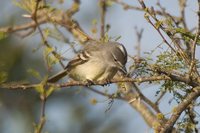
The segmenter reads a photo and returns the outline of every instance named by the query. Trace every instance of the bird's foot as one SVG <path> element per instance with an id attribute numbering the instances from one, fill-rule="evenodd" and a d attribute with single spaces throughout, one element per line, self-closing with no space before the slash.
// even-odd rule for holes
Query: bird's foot
<path id="1" fill-rule="evenodd" d="M 111 82 L 109 79 L 108 79 L 104 80 L 105 85 L 104 83 L 102 86 L 110 86 Z"/>
<path id="2" fill-rule="evenodd" d="M 86 81 L 86 86 L 88 87 L 95 84 L 92 80 L 88 79 Z"/>

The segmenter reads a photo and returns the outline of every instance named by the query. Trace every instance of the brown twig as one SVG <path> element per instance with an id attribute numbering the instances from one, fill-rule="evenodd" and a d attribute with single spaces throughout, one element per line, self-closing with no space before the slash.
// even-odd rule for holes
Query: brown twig
<path id="1" fill-rule="evenodd" d="M 179 4 L 180 12 L 181 15 L 180 20 L 182 23 L 185 30 L 188 31 L 187 24 L 186 25 L 185 11 L 187 0 L 179 0 Z"/>
<path id="2" fill-rule="evenodd" d="M 87 89 L 94 92 L 98 94 L 109 98 L 113 98 L 123 100 L 123 98 L 118 95 L 112 94 L 108 94 L 95 89 L 91 87 L 86 87 L 86 89 Z"/>
<path id="3" fill-rule="evenodd" d="M 144 119 L 147 124 L 151 127 L 154 127 L 155 125 L 159 125 L 159 121 L 156 117 L 156 116 L 150 108 L 145 104 L 143 100 L 139 100 L 141 99 L 136 97 L 134 93 L 130 93 L 126 95 L 125 95 L 124 99 L 125 97 L 126 101 L 131 101 L 130 104 L 131 106 L 139 112 Z M 132 100 L 133 99 L 135 100 Z"/>
<path id="4" fill-rule="evenodd" d="M 163 74 L 171 78 L 171 80 L 176 81 L 177 81 L 181 82 L 186 83 L 191 86 L 194 87 L 200 86 L 200 84 L 198 80 L 196 79 L 191 79 L 189 76 L 181 74 L 177 72 L 165 70 L 160 68 L 152 68 L 153 70 L 154 71 L 160 74 Z"/>
<path id="5" fill-rule="evenodd" d="M 100 0 L 101 14 L 101 37 L 104 41 L 105 31 L 105 24 L 106 10 L 106 1 L 104 0 Z"/>
<path id="6" fill-rule="evenodd" d="M 166 80 L 170 80 L 182 82 L 187 83 L 189 85 L 194 86 L 192 87 L 200 86 L 200 84 L 199 82 L 195 80 L 191 80 L 185 76 L 183 75 L 178 75 L 173 73 L 173 72 L 157 68 L 153 70 L 156 71 L 158 73 L 162 74 L 161 76 L 157 76 L 145 77 L 136 78 L 132 79 L 133 78 L 114 79 L 110 81 L 110 83 L 125 82 L 134 82 L 141 83 L 146 82 Z M 5 84 L 1 84 L 0 86 L 1 88 L 16 89 L 25 89 L 32 88 L 37 86 L 37 84 L 16 84 L 12 85 L 12 84 L 7 83 Z M 57 87 L 61 87 L 78 86 L 87 86 L 88 84 L 87 82 L 73 81 L 65 83 L 57 83 L 51 84 L 53 83 L 48 83 L 48 85 L 51 85 Z M 91 84 L 94 85 L 103 85 L 107 84 L 107 81 L 102 81 L 97 83 Z"/>
<path id="7" fill-rule="evenodd" d="M 190 122 L 194 125 L 194 129 L 195 133 L 199 133 L 198 132 L 197 124 L 199 123 L 195 120 L 196 117 L 194 107 L 194 100 L 188 107 L 186 111 L 185 109 L 186 114 L 189 116 Z"/>
<path id="8" fill-rule="evenodd" d="M 75 20 L 72 20 L 71 16 L 79 10 L 79 4 L 80 4 L 79 0 L 74 0 L 74 4 L 73 2 L 71 9 L 70 7 L 66 12 L 62 12 L 58 10 L 55 9 L 50 11 L 47 9 L 42 10 L 38 10 L 36 14 L 37 16 L 37 25 L 39 25 L 47 23 L 52 23 L 57 24 L 66 28 L 67 28 L 68 31 L 72 33 L 73 36 L 79 40 L 79 42 L 84 43 L 88 41 L 89 40 L 94 40 L 86 34 Z M 35 28 L 36 26 L 35 20 L 33 21 L 19 25 L 11 26 L 0 28 L 0 32 L 9 33 L 13 33 L 18 31 L 27 30 L 31 28 Z"/>
<path id="9" fill-rule="evenodd" d="M 144 8 L 143 8 L 136 6 L 131 5 L 126 3 L 121 0 L 110 0 L 120 5 L 126 10 L 130 9 L 128 10 L 132 9 L 131 10 L 141 11 L 145 11 Z M 154 13 L 161 16 L 165 16 L 168 15 L 169 17 L 170 14 L 165 12 L 164 14 L 162 11 L 157 10 L 153 11 L 156 12 Z M 172 17 L 176 20 L 179 20 L 181 18 L 174 16 L 170 16 Z"/>
<path id="10" fill-rule="evenodd" d="M 153 23 L 149 17 L 145 17 L 146 19 L 154 28 L 159 34 L 163 40 L 163 42 L 165 42 L 173 52 L 177 52 L 176 51 L 165 38 L 161 32 L 160 30 L 160 26 L 158 27 Z M 145 6 L 144 2 L 140 2 L 142 6 L 142 7 L 146 9 L 146 4 Z M 157 18 L 156 20 L 154 16 L 153 18 L 158 22 Z M 150 13 L 150 12 L 149 11 L 149 13 Z"/>
<path id="11" fill-rule="evenodd" d="M 157 1 L 156 5 L 161 9 L 160 13 L 161 11 L 163 17 L 164 16 L 166 18 L 170 18 L 174 23 L 178 28 L 178 24 L 181 22 L 179 22 L 181 18 L 176 17 L 171 15 L 171 14 L 166 11 L 166 8 L 161 5 L 160 0 L 157 0 Z M 160 14 L 157 14 L 155 10 L 154 9 L 154 14 L 158 15 Z"/>
<path id="12" fill-rule="evenodd" d="M 193 88 L 191 93 L 187 94 L 181 103 L 178 104 L 178 105 L 174 110 L 171 116 L 167 122 L 165 123 L 161 129 L 161 132 L 159 133 L 167 133 L 171 131 L 173 127 L 173 126 L 177 120 L 180 116 L 183 111 L 188 107 L 188 105 L 200 95 L 200 87 L 196 87 L 194 88 Z"/>
<path id="13" fill-rule="evenodd" d="M 156 105 L 158 105 L 160 101 L 166 93 L 165 91 L 162 91 L 160 95 L 155 102 Z"/>
<path id="14" fill-rule="evenodd" d="M 147 104 L 157 113 L 161 113 L 161 112 L 158 106 L 149 99 L 144 95 L 143 94 L 140 90 L 138 86 L 133 82 L 131 82 L 131 85 L 132 89 L 136 90 L 133 92 L 131 91 L 127 93 L 135 93 L 135 96 L 136 94 L 138 98 L 142 100 Z"/>
<path id="15" fill-rule="evenodd" d="M 136 47 L 137 53 L 137 58 L 140 59 L 141 55 L 141 42 L 142 36 L 144 29 L 142 29 L 139 31 L 136 26 L 135 28 L 135 32 L 137 39 L 137 43 Z"/>
<path id="16" fill-rule="evenodd" d="M 46 47 L 51 48 L 51 47 L 48 43 L 44 35 L 39 23 L 38 22 L 37 17 L 37 13 L 40 1 L 41 0 L 37 0 L 35 10 L 32 16 L 33 20 L 35 21 L 36 25 L 35 25 L 38 29 L 43 41 L 43 43 Z M 59 62 L 64 69 L 65 66 L 59 58 L 60 56 L 56 51 L 52 51 L 52 55 L 53 54 L 55 58 L 59 59 Z"/>
<path id="17" fill-rule="evenodd" d="M 35 133 L 41 133 L 43 128 L 45 124 L 45 112 L 46 96 L 46 92 L 44 88 L 43 92 L 44 91 L 41 95 L 40 97 L 41 99 L 41 113 L 39 125 L 37 127 L 35 131 Z M 37 13 L 39 5 L 39 4 L 41 1 L 42 0 L 37 0 L 36 3 L 35 11 L 34 12 L 32 16 L 34 21 L 35 21 L 36 25 L 37 26 L 41 36 L 42 36 L 43 41 L 46 46 L 49 47 L 51 46 L 49 45 L 44 37 L 44 36 L 40 27 L 37 21 Z M 54 53 L 52 52 L 55 57 L 55 54 L 58 54 L 56 53 Z M 63 65 L 61 61 L 60 63 L 62 65 Z"/>
<path id="18" fill-rule="evenodd" d="M 169 80 L 171 80 L 171 78 L 167 76 L 163 75 L 164 76 L 156 76 L 146 77 L 131 79 L 133 78 L 114 79 L 110 81 L 110 83 L 127 82 L 136 82 L 140 83 L 152 81 Z M 69 81 L 71 82 L 61 83 L 47 83 L 48 85 L 53 86 L 60 88 L 74 86 L 88 86 L 88 83 L 87 82 L 79 81 Z M 13 85 L 12 83 L 8 84 L 10 83 L 4 83 L 6 84 L 1 84 L 0 86 L 1 88 L 16 89 L 25 89 L 23 90 L 27 89 L 37 87 L 38 84 L 19 84 L 21 83 L 17 84 L 17 83 Z M 103 85 L 107 84 L 107 81 L 101 81 L 101 82 L 90 84 L 93 85 Z"/>
<path id="19" fill-rule="evenodd" d="M 200 0 L 198 0 L 198 5 L 199 7 L 197 12 L 198 16 L 198 24 L 197 28 L 198 26 L 197 30 L 194 41 L 193 40 L 191 52 L 192 54 L 192 59 L 189 72 L 189 74 L 190 76 L 193 71 L 194 69 L 196 73 L 199 77 L 199 73 L 196 67 L 196 62 L 195 58 L 196 50 L 197 40 L 199 39 L 200 31 Z"/>
<path id="20" fill-rule="evenodd" d="M 37 126 L 34 132 L 35 133 L 41 133 L 46 121 L 45 115 L 45 111 L 46 99 L 46 92 L 44 88 L 44 91 L 41 95 L 40 97 L 41 101 L 41 112 L 39 124 Z"/>
<path id="21" fill-rule="evenodd" d="M 138 0 L 138 1 L 142 7 L 146 12 L 147 13 L 150 15 L 157 24 L 156 26 L 151 20 L 147 14 L 147 17 L 145 17 L 150 24 L 156 29 L 162 38 L 165 43 L 170 47 L 175 54 L 177 54 L 177 56 L 181 56 L 184 61 L 185 61 L 188 66 L 190 65 L 190 61 L 188 57 L 189 56 L 185 54 L 184 50 L 183 50 L 178 42 L 174 37 L 173 33 L 172 33 L 165 28 L 163 26 L 162 22 L 157 19 L 155 13 L 154 9 L 152 7 L 152 10 L 148 9 L 150 8 L 147 8 L 143 0 Z M 163 31 L 168 35 L 175 45 L 174 45 L 177 49 L 176 51 L 165 38 L 162 34 L 160 30 L 161 28 L 162 30 Z"/>

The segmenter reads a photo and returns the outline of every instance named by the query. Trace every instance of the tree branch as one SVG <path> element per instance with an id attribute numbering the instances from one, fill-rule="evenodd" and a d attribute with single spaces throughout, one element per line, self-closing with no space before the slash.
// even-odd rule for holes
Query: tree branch
<path id="1" fill-rule="evenodd" d="M 104 41 L 105 31 L 105 22 L 106 8 L 106 1 L 104 0 L 100 0 L 101 14 L 101 37 Z"/>
<path id="2" fill-rule="evenodd" d="M 167 133 L 171 131 L 173 127 L 173 126 L 177 120 L 180 116 L 183 111 L 187 108 L 190 103 L 198 97 L 199 97 L 200 93 L 200 88 L 199 86 L 194 88 L 193 88 L 191 93 L 187 94 L 181 103 L 179 104 L 178 105 L 174 110 L 174 111 L 171 116 L 170 118 L 164 125 L 161 129 L 161 132 L 159 133 Z"/>

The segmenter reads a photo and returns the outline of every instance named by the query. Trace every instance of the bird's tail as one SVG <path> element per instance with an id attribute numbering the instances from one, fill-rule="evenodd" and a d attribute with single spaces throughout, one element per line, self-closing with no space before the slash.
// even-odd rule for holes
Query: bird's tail
<path id="1" fill-rule="evenodd" d="M 68 71 L 67 73 L 67 70 L 64 70 L 54 75 L 49 78 L 48 78 L 47 82 L 54 83 L 61 79 L 62 78 L 67 75 Z"/>

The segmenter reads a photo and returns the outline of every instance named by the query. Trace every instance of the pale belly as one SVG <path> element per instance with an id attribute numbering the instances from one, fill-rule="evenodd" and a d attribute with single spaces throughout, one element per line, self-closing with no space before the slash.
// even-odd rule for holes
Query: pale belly
<path id="1" fill-rule="evenodd" d="M 88 81 L 86 80 L 96 81 L 107 80 L 113 78 L 114 74 L 115 75 L 117 71 L 117 69 L 110 66 L 109 65 L 109 64 L 102 63 L 95 61 L 88 61 L 90 62 L 86 62 L 86 63 L 79 66 L 78 66 L 70 71 L 70 72 L 69 76 L 73 79 L 79 81 Z"/>

